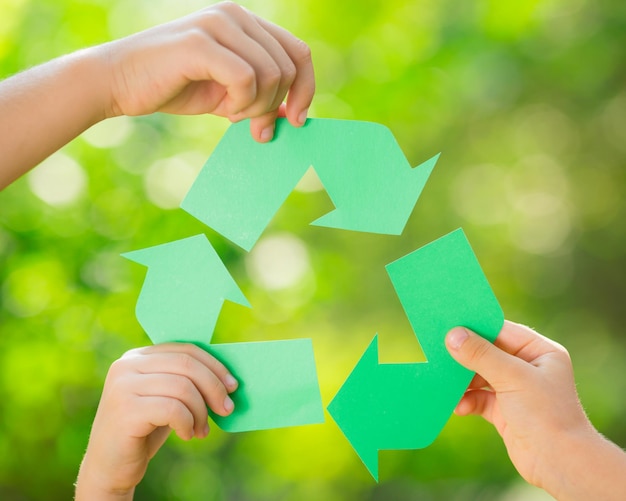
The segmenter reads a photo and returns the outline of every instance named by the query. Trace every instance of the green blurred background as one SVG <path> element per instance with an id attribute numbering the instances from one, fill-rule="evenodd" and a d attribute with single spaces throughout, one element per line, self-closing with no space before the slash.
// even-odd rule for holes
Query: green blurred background
<path id="1" fill-rule="evenodd" d="M 211 116 L 119 118 L 96 126 L 0 194 L 0 500 L 69 500 L 108 366 L 128 349 L 149 343 L 133 314 L 145 270 L 119 257 L 119 253 L 206 232 L 253 305 L 251 310 L 227 304 L 217 326 L 216 340 L 223 342 L 312 337 L 324 401 L 327 405 L 376 332 L 380 333 L 382 359 L 386 362 L 420 360 L 422 355 L 382 266 L 462 225 L 508 318 L 525 323 L 566 345 L 574 361 L 580 396 L 594 424 L 611 439 L 626 445 L 626 341 L 622 328 L 626 290 L 626 4 L 622 0 L 468 1 L 430 0 L 255 0 L 242 4 L 306 40 L 313 50 L 318 89 L 310 116 L 376 121 L 391 127 L 412 166 L 443 152 L 402 237 L 383 237 L 316 228 L 306 225 L 331 207 L 315 179 L 306 179 L 291 196 L 251 255 L 246 255 L 176 207 L 229 123 Z M 495 431 L 480 419 L 452 417 L 441 436 L 427 450 L 381 453 L 381 483 L 376 486 L 328 414 L 324 425 L 233 435 L 214 430 L 207 440 L 186 443 L 172 437 L 153 462 L 135 497 L 139 500 L 517 500 L 548 499 L 519 480 Z M 80 47 L 117 38 L 206 6 L 199 0 L 0 0 L 0 78 Z"/>

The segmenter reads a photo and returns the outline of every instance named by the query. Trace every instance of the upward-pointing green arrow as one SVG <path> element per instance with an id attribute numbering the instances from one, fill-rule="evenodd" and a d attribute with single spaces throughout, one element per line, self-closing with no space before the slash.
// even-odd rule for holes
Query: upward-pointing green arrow
<path id="1" fill-rule="evenodd" d="M 426 182 L 437 160 L 438 155 L 415 168 L 411 167 L 389 129 L 382 125 L 368 122 L 324 119 L 309 119 L 302 128 L 294 128 L 284 119 L 278 119 L 274 139 L 268 144 L 259 144 L 252 139 L 247 122 L 236 123 L 230 127 L 207 162 L 181 204 L 183 209 L 247 251 L 251 249 L 287 197 L 312 164 L 336 209 L 313 223 L 320 226 L 374 233 L 393 234 L 401 233 Z"/>
<path id="2" fill-rule="evenodd" d="M 148 267 L 148 272 L 136 306 L 137 319 L 154 343 L 177 341 L 209 343 L 224 301 L 227 300 L 250 307 L 249 303 L 235 282 L 204 234 L 191 237 L 123 254 L 128 259 Z"/>
<path id="3" fill-rule="evenodd" d="M 451 358 L 444 345 L 445 334 L 454 326 L 465 326 L 493 341 L 501 329 L 504 321 L 502 311 L 463 232 L 460 229 L 388 265 L 387 270 L 414 331 L 418 336 L 428 361 L 424 363 L 404 364 L 380 364 L 378 358 L 378 340 L 376 336 L 329 406 L 328 410 L 373 476 L 378 481 L 378 450 L 414 449 L 426 447 L 437 437 L 473 377 L 473 373 L 464 368 Z"/>
<path id="4" fill-rule="evenodd" d="M 248 306 L 248 302 L 205 236 L 196 236 L 124 254 L 127 258 L 149 267 L 136 307 L 136 316 L 153 343 L 172 342 L 189 342 L 198 345 L 218 358 L 239 381 L 239 387 L 232 395 L 235 405 L 233 413 L 225 418 L 210 412 L 212 418 L 222 429 L 232 432 L 257 430 L 324 422 L 324 419 L 311 339 L 303 339 L 227 344 L 210 344 L 215 325 L 225 299 Z"/>

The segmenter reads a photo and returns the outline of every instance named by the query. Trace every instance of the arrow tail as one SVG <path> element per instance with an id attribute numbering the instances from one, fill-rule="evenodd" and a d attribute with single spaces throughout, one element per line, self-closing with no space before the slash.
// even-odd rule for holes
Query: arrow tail
<path id="1" fill-rule="evenodd" d="M 220 428 L 229 432 L 241 432 L 320 423 L 324 422 L 324 417 L 311 339 L 297 339 L 278 341 L 225 344 L 199 345 L 220 360 L 231 372 L 240 383 L 239 387 L 231 396 L 235 404 L 234 412 L 228 417 L 219 416 L 210 411 L 211 417 Z"/>
<path id="2" fill-rule="evenodd" d="M 249 121 L 242 121 L 231 126 L 213 152 L 182 202 L 181 208 L 245 250 L 250 251 L 281 206 L 308 169 L 311 164 L 307 154 L 308 148 L 301 131 L 295 129 L 284 120 L 277 120 L 275 138 L 270 143 L 260 144 L 253 140 L 249 132 Z"/>

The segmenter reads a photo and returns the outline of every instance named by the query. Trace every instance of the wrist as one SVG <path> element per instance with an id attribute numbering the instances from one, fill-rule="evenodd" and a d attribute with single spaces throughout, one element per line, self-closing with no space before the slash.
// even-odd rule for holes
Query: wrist
<path id="1" fill-rule="evenodd" d="M 92 467 L 90 459 L 87 454 L 81 464 L 75 486 L 75 501 L 133 501 L 135 487 L 121 488 L 113 484 L 110 477 L 102 473 L 101 469 Z"/>
<path id="2" fill-rule="evenodd" d="M 606 439 L 590 425 L 588 429 L 567 433 L 558 439 L 560 446 L 553 449 L 550 464 L 546 465 L 543 481 L 539 486 L 560 501 L 585 501 L 591 499 L 602 499 L 608 501 L 626 499 L 626 484 L 623 473 L 626 469 L 626 454 L 618 447 Z"/>
<path id="3" fill-rule="evenodd" d="M 89 99 L 92 104 L 93 115 L 91 119 L 92 125 L 105 119 L 115 117 L 120 115 L 115 106 L 113 87 L 113 65 L 111 52 L 112 43 L 108 43 L 81 50 L 74 54 L 78 70 L 81 74 L 82 81 L 86 83 L 86 87 L 91 90 Z"/>

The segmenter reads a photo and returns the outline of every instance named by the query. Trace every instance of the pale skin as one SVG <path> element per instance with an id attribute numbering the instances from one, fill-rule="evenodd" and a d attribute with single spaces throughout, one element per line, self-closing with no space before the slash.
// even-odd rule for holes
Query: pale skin
<path id="1" fill-rule="evenodd" d="M 522 477 L 530 483 L 542 488 L 560 501 L 587 501 L 591 499 L 618 501 L 626 499 L 626 453 L 599 433 L 590 422 L 582 407 L 576 391 L 572 364 L 566 348 L 522 325 L 507 321 L 493 345 L 465 328 L 455 328 L 446 336 L 446 344 L 451 355 L 460 363 L 477 374 L 455 410 L 458 415 L 479 415 L 494 425 L 504 442 L 511 460 Z"/>
<path id="2" fill-rule="evenodd" d="M 226 416 L 232 413 L 234 406 L 229 394 L 237 388 L 238 382 L 218 360 L 194 345 L 178 343 L 168 343 L 129 351 L 112 365 L 108 373 L 90 436 L 88 447 L 81 466 L 76 485 L 76 501 L 119 501 L 132 500 L 136 486 L 144 476 L 148 464 L 173 430 L 181 439 L 204 438 L 209 434 L 207 404 L 217 415 Z"/>
<path id="3" fill-rule="evenodd" d="M 33 68 L 0 82 L 0 189 L 6 186 L 95 123 L 119 115 L 137 116 L 158 112 L 181 114 L 214 114 L 237 121 L 251 117 L 251 134 L 258 142 L 271 141 L 277 116 L 286 116 L 293 127 L 303 125 L 316 88 L 309 47 L 284 29 L 261 18 L 234 3 L 223 2 L 182 18 L 116 41 L 78 51 Z"/>
<path id="4" fill-rule="evenodd" d="M 181 114 L 214 114 L 235 121 L 250 118 L 251 135 L 261 143 L 272 139 L 276 117 L 285 116 L 294 127 L 303 125 L 316 88 L 309 47 L 287 31 L 232 3 L 225 2 L 132 36 L 61 57 L 0 82 L 0 189 L 4 188 L 62 146 L 99 121 L 121 115 L 135 116 L 158 112 Z M 479 374 L 455 410 L 459 415 L 478 414 L 492 423 L 503 439 L 515 467 L 525 479 L 564 501 L 626 499 L 626 454 L 594 430 L 582 408 L 575 390 L 571 361 L 563 347 L 525 327 L 507 321 L 494 346 L 466 329 L 456 329 L 447 336 L 448 350 L 457 361 Z M 109 372 L 77 483 L 76 500 L 130 500 L 151 459 L 173 429 L 184 440 L 208 435 L 206 404 L 217 414 L 228 415 L 233 409 L 228 395 L 238 384 L 219 362 L 195 346 L 170 344 L 131 351 L 114 364 Z"/>

